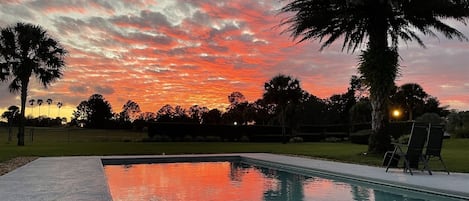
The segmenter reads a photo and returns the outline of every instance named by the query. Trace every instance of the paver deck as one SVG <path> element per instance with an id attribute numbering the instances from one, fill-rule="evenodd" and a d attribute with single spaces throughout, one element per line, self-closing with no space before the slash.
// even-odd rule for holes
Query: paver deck
<path id="1" fill-rule="evenodd" d="M 54 200 L 65 201 L 112 201 L 102 165 L 101 159 L 124 158 L 141 158 L 176 157 L 169 155 L 151 155 L 149 156 L 110 156 L 48 157 L 40 158 L 7 174 L 0 177 L 0 201 L 50 201 Z M 469 174 L 459 173 L 452 173 L 448 175 L 442 172 L 436 172 L 432 175 L 416 171 L 413 176 L 403 173 L 401 169 L 392 169 L 387 174 L 384 168 L 359 165 L 297 157 L 262 153 L 246 153 L 244 154 L 189 155 L 177 155 L 177 157 L 231 156 L 240 156 L 246 159 L 260 162 L 273 163 L 303 169 L 311 169 L 333 174 L 370 181 L 377 183 L 384 183 L 396 186 L 401 186 L 439 193 L 458 196 L 469 200 Z"/>

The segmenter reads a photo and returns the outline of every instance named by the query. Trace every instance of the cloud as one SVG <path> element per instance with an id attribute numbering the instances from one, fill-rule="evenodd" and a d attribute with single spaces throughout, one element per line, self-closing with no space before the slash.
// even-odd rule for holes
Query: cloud
<path id="1" fill-rule="evenodd" d="M 96 93 L 106 95 L 110 95 L 114 93 L 116 91 L 112 88 L 114 87 L 106 86 L 95 86 L 94 89 Z"/>
<path id="2" fill-rule="evenodd" d="M 30 85 L 30 97 L 51 97 L 62 100 L 73 107 L 94 93 L 101 93 L 114 105 L 122 105 L 128 100 L 135 100 L 144 111 L 155 111 L 165 104 L 188 106 L 196 104 L 214 108 L 225 108 L 228 103 L 226 97 L 233 91 L 241 91 L 250 102 L 262 97 L 263 83 L 280 73 L 291 75 L 299 79 L 303 88 L 312 94 L 324 98 L 346 91 L 351 75 L 357 74 L 357 56 L 360 52 L 349 54 L 341 52 L 340 41 L 319 53 L 320 44 L 316 41 L 308 41 L 297 45 L 287 34 L 280 34 L 283 28 L 277 26 L 284 15 L 277 15 L 282 2 L 274 0 L 247 1 L 241 0 L 179 0 L 175 1 L 133 0 L 106 1 L 102 0 L 84 1 L 41 0 L 37 1 L 12 1 L 0 7 L 0 25 L 12 24 L 19 20 L 40 24 L 62 43 L 69 52 L 64 77 L 48 89 L 43 89 L 37 84 Z M 469 93 L 467 83 L 469 72 L 467 67 L 469 51 L 466 43 L 443 39 L 438 40 L 424 37 L 428 49 L 423 49 L 412 43 L 400 46 L 402 71 L 397 83 L 418 82 L 425 90 L 445 104 L 462 109 L 469 109 L 468 98 L 463 95 Z M 0 107 L 6 107 L 15 102 L 15 96 L 2 93 L 0 97 Z M 464 26 L 462 32 L 469 34 L 469 29 Z M 449 89 L 440 86 L 455 86 Z"/>

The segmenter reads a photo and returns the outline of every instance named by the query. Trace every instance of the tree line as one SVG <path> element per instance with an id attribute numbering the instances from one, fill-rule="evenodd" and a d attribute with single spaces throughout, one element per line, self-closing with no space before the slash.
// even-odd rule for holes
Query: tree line
<path id="1" fill-rule="evenodd" d="M 294 129 L 301 125 L 347 124 L 370 123 L 372 110 L 366 87 L 360 77 L 352 76 L 349 87 L 346 92 L 322 99 L 302 89 L 298 79 L 285 75 L 277 75 L 264 84 L 264 90 L 262 98 L 251 102 L 239 91 L 233 92 L 227 96 L 228 107 L 223 110 L 217 109 L 210 109 L 204 106 L 196 105 L 187 108 L 177 105 L 166 104 L 154 112 L 143 112 L 137 102 L 129 100 L 120 108 L 120 112 L 114 112 L 113 108 L 103 95 L 94 94 L 79 104 L 73 112 L 72 124 L 92 128 L 142 128 L 149 122 L 206 124 L 253 125 L 281 125 Z M 414 119 L 425 114 L 433 114 L 440 118 L 446 116 L 450 113 L 447 106 L 441 106 L 439 100 L 425 92 L 421 86 L 415 83 L 408 83 L 394 88 L 388 103 L 388 110 L 399 109 L 403 114 L 398 117 L 389 117 L 398 121 Z"/>

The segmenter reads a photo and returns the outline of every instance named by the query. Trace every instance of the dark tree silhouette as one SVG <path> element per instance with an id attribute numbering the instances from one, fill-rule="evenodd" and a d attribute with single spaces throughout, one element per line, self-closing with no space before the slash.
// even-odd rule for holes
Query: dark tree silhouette
<path id="1" fill-rule="evenodd" d="M 212 109 L 203 115 L 203 118 L 202 123 L 205 124 L 212 124 L 216 125 L 221 124 L 222 120 L 222 112 L 220 110 L 216 109 Z"/>
<path id="2" fill-rule="evenodd" d="M 60 117 L 60 110 L 63 105 L 63 103 L 61 102 L 57 102 L 58 112 L 57 116 Z"/>
<path id="3" fill-rule="evenodd" d="M 28 101 L 31 107 L 31 116 L 33 116 L 33 109 L 35 101 L 35 99 L 31 99 Z"/>
<path id="4" fill-rule="evenodd" d="M 396 103 L 405 109 L 408 115 L 408 120 L 414 120 L 414 115 L 416 108 L 420 108 L 422 111 L 424 106 L 426 98 L 428 97 L 428 95 L 419 84 L 413 83 L 408 83 L 402 85 L 398 87 L 396 92 L 392 97 L 393 102 Z"/>
<path id="5" fill-rule="evenodd" d="M 38 108 L 39 112 L 38 110 L 38 116 L 41 116 L 41 112 L 40 108 L 43 102 L 43 100 L 41 99 L 37 99 L 36 104 L 37 102 Z"/>
<path id="6" fill-rule="evenodd" d="M 284 138 L 284 142 L 286 143 L 286 134 L 285 125 L 286 117 L 285 113 L 288 105 L 293 104 L 293 105 L 299 102 L 303 94 L 303 90 L 301 89 L 299 81 L 289 76 L 283 75 L 277 75 L 268 82 L 264 84 L 264 90 L 263 98 L 266 103 L 271 103 L 276 105 L 276 109 L 278 113 L 281 120 L 280 120 L 282 127 L 282 134 Z"/>
<path id="7" fill-rule="evenodd" d="M 12 140 L 12 128 L 18 121 L 20 115 L 20 111 L 18 106 L 12 105 L 13 106 L 9 106 L 7 111 L 4 112 L 1 116 L 2 118 L 6 118 L 8 122 L 9 128 L 8 142 L 11 142 Z"/>
<path id="8" fill-rule="evenodd" d="M 52 104 L 53 100 L 50 98 L 49 97 L 46 101 L 48 105 L 48 117 L 50 117 L 50 105 Z"/>
<path id="9" fill-rule="evenodd" d="M 188 111 L 189 118 L 194 122 L 199 124 L 202 123 L 203 117 L 203 115 L 209 111 L 210 110 L 206 107 L 203 107 L 198 105 L 194 105 L 190 107 Z"/>
<path id="10" fill-rule="evenodd" d="M 131 100 L 129 100 L 122 106 L 122 110 L 119 115 L 120 116 L 120 120 L 124 122 L 132 122 L 136 119 L 137 119 L 141 112 L 141 110 L 138 104 L 138 103 L 135 102 Z"/>
<path id="11" fill-rule="evenodd" d="M 18 141 L 18 146 L 24 146 L 25 105 L 28 92 L 30 77 L 34 75 L 42 84 L 45 88 L 61 77 L 63 69 L 65 65 L 64 58 L 68 52 L 60 45 L 58 41 L 49 36 L 45 30 L 39 26 L 22 23 L 18 23 L 15 25 L 0 29 L 0 81 L 12 80 L 9 86 L 10 92 L 20 92 L 21 98 L 21 105 L 19 126 Z"/>
<path id="12" fill-rule="evenodd" d="M 104 128 L 109 127 L 112 116 L 113 118 L 112 108 L 109 102 L 105 100 L 103 96 L 99 94 L 91 95 L 87 101 L 82 101 L 73 112 L 74 121 L 83 121 L 86 127 L 93 128 Z"/>
<path id="13" fill-rule="evenodd" d="M 354 51 L 366 42 L 366 49 L 361 53 L 358 69 L 370 91 L 370 99 L 373 110 L 372 115 L 372 133 L 369 146 L 369 152 L 386 152 L 390 147 L 390 137 L 386 129 L 388 123 L 387 100 L 394 85 L 394 81 L 397 75 L 399 65 L 398 60 L 398 45 L 400 41 L 406 42 L 414 40 L 424 47 L 423 42 L 416 32 L 419 31 L 426 35 L 437 36 L 433 31 L 438 31 L 450 39 L 468 40 L 462 33 L 441 20 L 452 19 L 465 23 L 469 15 L 469 1 L 414 0 L 410 1 L 392 0 L 326 0 L 322 1 L 312 0 L 293 0 L 280 9 L 282 13 L 287 13 L 288 17 L 281 22 L 281 26 L 286 25 L 287 27 L 284 32 L 288 32 L 295 41 L 298 37 L 300 42 L 311 40 L 318 40 L 322 43 L 321 50 L 329 46 L 338 40 L 343 41 L 342 50 Z"/>

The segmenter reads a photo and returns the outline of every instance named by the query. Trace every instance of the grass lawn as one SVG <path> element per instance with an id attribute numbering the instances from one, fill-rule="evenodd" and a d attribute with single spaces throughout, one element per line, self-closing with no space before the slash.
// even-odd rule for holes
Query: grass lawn
<path id="1" fill-rule="evenodd" d="M 189 154 L 212 153 L 236 153 L 259 152 L 300 155 L 310 157 L 321 158 L 345 162 L 380 166 L 382 161 L 382 155 L 364 155 L 367 149 L 367 145 L 359 145 L 346 142 L 342 143 L 291 143 L 287 144 L 273 143 L 244 143 L 222 142 L 171 142 L 159 143 L 139 142 L 142 138 L 146 137 L 146 133 L 121 130 L 80 129 L 76 128 L 71 129 L 57 128 L 35 128 L 31 137 L 31 128 L 26 128 L 26 146 L 22 147 L 16 146 L 16 133 L 13 137 L 13 142 L 8 142 L 8 128 L 0 128 L 0 162 L 19 156 L 65 156 L 88 155 L 127 155 L 168 154 Z M 469 172 L 469 139 L 449 139 L 444 142 L 442 155 L 447 165 L 451 172 Z M 441 166 L 437 160 L 438 163 L 431 163 L 432 169 L 437 169 Z"/>

